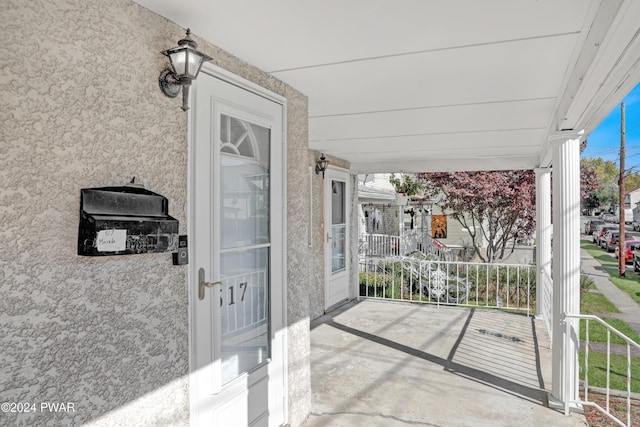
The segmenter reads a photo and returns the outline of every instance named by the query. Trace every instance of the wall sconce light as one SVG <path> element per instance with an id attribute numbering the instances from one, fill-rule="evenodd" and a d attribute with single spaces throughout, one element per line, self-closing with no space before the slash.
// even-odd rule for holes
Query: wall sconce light
<path id="1" fill-rule="evenodd" d="M 324 174 L 328 166 L 329 162 L 325 157 L 323 153 L 318 161 L 316 161 L 316 166 L 315 171 L 318 175 L 321 171 L 324 180 Z"/>
<path id="2" fill-rule="evenodd" d="M 167 97 L 176 98 L 182 87 L 183 97 L 183 103 L 182 107 L 183 111 L 188 111 L 188 94 L 191 83 L 197 76 L 204 61 L 210 61 L 212 58 L 196 50 L 197 44 L 190 37 L 190 29 L 186 29 L 186 38 L 179 40 L 178 46 L 162 52 L 161 53 L 170 58 L 172 69 L 166 68 L 160 75 L 159 80 L 160 88 Z"/>

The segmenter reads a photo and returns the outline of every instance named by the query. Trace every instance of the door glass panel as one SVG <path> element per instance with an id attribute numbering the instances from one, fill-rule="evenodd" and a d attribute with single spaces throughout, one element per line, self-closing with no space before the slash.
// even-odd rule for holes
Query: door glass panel
<path id="1" fill-rule="evenodd" d="M 269 166 L 270 130 L 266 128 L 241 120 L 221 115 L 221 150 L 222 154 L 221 185 L 222 194 L 221 205 L 221 249 L 269 243 Z"/>
<path id="2" fill-rule="evenodd" d="M 221 164 L 220 175 L 220 228 L 221 322 L 222 384 L 226 383 L 270 359 L 270 311 L 269 306 L 270 284 L 270 129 L 233 117 L 221 114 L 220 139 Z"/>
<path id="3" fill-rule="evenodd" d="M 257 249 L 251 249 L 221 254 L 221 316 L 222 384 L 229 382 L 241 374 L 268 360 L 270 356 L 270 344 L 269 276 L 269 247 Z"/>
<path id="4" fill-rule="evenodd" d="M 333 273 L 346 269 L 345 247 L 346 231 L 346 212 L 345 189 L 345 182 L 341 181 L 332 181 L 332 239 L 332 260 L 331 264 Z"/>
<path id="5" fill-rule="evenodd" d="M 333 244 L 332 251 L 332 271 L 333 273 L 344 270 L 346 265 L 345 262 L 345 237 L 346 225 L 332 225 L 332 240 Z"/>
<path id="6" fill-rule="evenodd" d="M 345 224 L 345 182 L 339 181 L 332 181 L 332 224 Z"/>

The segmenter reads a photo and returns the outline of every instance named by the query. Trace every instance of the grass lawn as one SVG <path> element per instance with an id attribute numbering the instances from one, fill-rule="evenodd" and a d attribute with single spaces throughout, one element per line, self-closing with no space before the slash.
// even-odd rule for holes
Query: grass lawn
<path id="1" fill-rule="evenodd" d="M 625 278 L 612 276 L 611 280 L 617 287 L 631 296 L 634 301 L 640 304 L 640 277 L 635 273 L 631 273 L 627 272 Z M 610 270 L 609 273 L 611 276 L 612 272 Z M 617 272 L 612 273 L 617 274 Z"/>
<path id="2" fill-rule="evenodd" d="M 616 390 L 627 391 L 627 361 L 626 356 L 614 355 L 612 353 L 610 361 L 610 387 Z M 606 354 L 590 351 L 589 354 L 589 385 L 597 387 L 606 387 Z M 631 358 L 631 392 L 640 393 L 640 359 Z M 580 351 L 579 357 L 581 366 L 584 366 L 584 351 Z M 584 375 L 585 369 L 580 369 L 580 379 L 584 380 Z"/>
<path id="3" fill-rule="evenodd" d="M 619 310 L 602 294 L 598 292 L 587 292 L 582 297 L 580 302 L 582 314 L 588 314 L 595 315 L 602 317 L 609 313 L 619 313 Z"/>
<path id="4" fill-rule="evenodd" d="M 619 319 L 607 318 L 603 318 L 604 321 L 640 345 L 640 336 L 625 322 Z M 602 325 L 595 321 L 589 321 L 589 342 L 598 342 L 607 343 L 607 329 Z M 622 340 L 616 333 L 611 333 L 611 344 L 619 344 L 626 345 L 626 341 Z M 582 340 L 586 339 L 586 320 L 581 320 L 580 325 L 580 337 Z"/>
<path id="5" fill-rule="evenodd" d="M 640 304 L 640 277 L 637 273 L 627 272 L 625 277 L 619 277 L 617 267 L 617 260 L 603 251 L 594 244 L 588 241 L 582 240 L 581 243 L 581 248 L 583 248 L 603 266 L 610 276 L 611 282 L 624 292 L 631 296 L 633 300 Z"/>

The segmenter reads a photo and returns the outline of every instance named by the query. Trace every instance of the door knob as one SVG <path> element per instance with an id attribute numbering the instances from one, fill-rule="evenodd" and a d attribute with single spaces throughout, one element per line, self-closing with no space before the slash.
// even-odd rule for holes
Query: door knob
<path id="1" fill-rule="evenodd" d="M 203 268 L 200 268 L 198 272 L 198 284 L 199 282 L 198 291 L 198 296 L 200 300 L 204 299 L 205 292 L 205 288 L 212 288 L 216 286 L 217 285 L 221 285 L 221 281 L 211 282 L 206 282 L 204 278 L 205 273 Z"/>

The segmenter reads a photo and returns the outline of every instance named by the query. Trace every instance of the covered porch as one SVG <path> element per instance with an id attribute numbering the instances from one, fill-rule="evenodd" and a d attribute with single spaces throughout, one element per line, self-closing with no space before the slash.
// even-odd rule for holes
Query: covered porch
<path id="1" fill-rule="evenodd" d="M 206 4 L 197 0 L 188 0 L 177 10 L 173 0 L 135 0 L 141 4 L 264 71 L 308 96 L 308 126 L 294 131 L 308 136 L 309 153 L 300 151 L 288 152 L 287 163 L 293 165 L 325 155 L 332 164 L 347 167 L 353 182 L 358 173 L 507 170 L 518 169 L 536 170 L 537 315 L 546 324 L 534 330 L 551 336 L 544 341 L 545 356 L 554 359 L 542 364 L 542 349 L 516 372 L 519 376 L 536 366 L 552 369 L 553 384 L 538 372 L 530 378 L 504 378 L 504 371 L 488 370 L 495 356 L 478 354 L 461 361 L 464 350 L 499 349 L 504 335 L 523 339 L 513 331 L 481 334 L 478 330 L 494 332 L 489 326 L 473 329 L 471 324 L 484 316 L 503 316 L 507 313 L 424 307 L 404 309 L 401 314 L 385 313 L 396 304 L 380 305 L 380 311 L 349 318 L 353 312 L 377 303 L 366 301 L 334 315 L 334 321 L 318 325 L 311 331 L 313 376 L 307 383 L 305 359 L 292 370 L 303 366 L 301 375 L 290 373 L 290 421 L 293 426 L 305 411 L 307 384 L 314 390 L 311 422 L 323 426 L 322 414 L 371 414 L 370 425 L 385 404 L 395 408 L 378 425 L 409 419 L 433 405 L 432 418 L 418 419 L 411 424 L 451 425 L 474 413 L 474 421 L 513 414 L 505 425 L 521 424 L 530 415 L 537 425 L 561 425 L 577 421 L 580 415 L 563 416 L 544 407 L 548 389 L 558 403 L 577 408 L 579 323 L 572 316 L 579 314 L 579 149 L 589 134 L 640 80 L 638 21 L 640 3 L 632 0 L 509 1 L 479 2 L 470 1 L 385 3 L 360 0 L 345 4 L 337 2 L 302 5 L 289 2 L 239 4 L 228 0 Z M 309 208 L 308 218 L 296 211 L 294 226 L 314 232 L 313 198 L 299 193 L 288 193 L 288 204 Z M 286 314 L 292 328 L 314 319 L 300 308 L 308 304 L 308 296 L 298 291 L 298 281 L 286 298 L 297 305 Z M 435 313 L 422 322 L 407 313 L 412 312 L 454 313 L 453 320 L 440 319 L 437 330 L 425 326 L 437 318 Z M 323 252 L 331 251 L 329 232 L 318 233 L 310 242 L 323 242 Z M 353 233 L 344 245 L 351 247 L 352 266 L 356 264 L 357 238 Z M 416 365 L 409 381 L 396 382 L 397 373 Z M 425 397 L 397 396 L 425 388 Z M 511 328 L 518 323 L 510 319 L 495 324 Z M 353 280 L 350 297 L 357 297 L 357 282 Z M 292 255 L 288 264 L 297 266 L 301 260 Z M 551 172 L 553 167 L 553 212 L 551 208 Z M 525 343 L 534 338 L 531 322 Z M 325 332 L 338 332 L 338 336 L 321 339 Z M 311 191 L 314 177 L 311 166 L 308 171 Z M 402 328 L 401 319 L 417 329 Z M 484 340 L 482 345 L 465 345 L 479 339 Z M 336 327 L 349 317 L 346 329 Z M 317 370 L 324 365 L 330 368 L 325 374 Z M 322 277 L 325 289 L 330 279 Z M 502 365 L 515 366 L 512 359 Z M 346 373 L 364 371 L 352 377 Z M 292 247 L 301 252 L 297 241 Z M 290 342 L 307 343 L 301 338 Z"/>
<path id="2" fill-rule="evenodd" d="M 364 425 L 389 425 L 406 421 L 413 425 L 473 424 L 519 413 L 504 424 L 519 425 L 532 416 L 538 425 L 561 425 L 581 418 L 575 410 L 566 417 L 545 407 L 545 395 L 575 409 L 578 405 L 579 222 L 579 148 L 591 131 L 640 80 L 640 0 L 403 1 L 353 0 L 348 2 L 153 0 L 34 2 L 2 1 L 0 17 L 6 42 L 3 121 L 2 206 L 4 253 L 0 275 L 2 355 L 0 402 L 57 401 L 77 402 L 81 410 L 68 414 L 16 414 L 12 424 L 197 425 L 238 426 L 302 426 L 305 422 L 339 426 L 331 417 L 363 416 Z M 361 173 L 535 169 L 537 173 L 537 315 L 546 325 L 533 330 L 532 318 L 470 308 L 416 307 L 400 303 L 362 301 L 333 312 L 324 324 L 332 272 L 334 237 L 328 233 L 332 174 L 316 172 L 317 161 L 325 155 L 335 173 L 344 215 L 336 215 L 345 262 L 338 262 L 341 286 L 338 301 L 357 298 L 357 193 L 348 191 Z M 81 189 L 135 183 L 164 195 L 188 242 L 189 264 L 173 265 L 170 254 L 140 254 L 91 259 L 79 255 L 75 244 Z M 245 363 L 244 347 L 229 352 L 229 378 L 222 376 L 222 312 L 218 302 L 219 283 L 241 272 L 223 274 L 221 259 L 242 249 L 261 260 L 271 274 L 257 295 L 268 295 L 268 347 L 246 344 L 260 362 Z M 268 158 L 270 175 L 243 174 L 254 194 L 242 208 L 255 229 L 251 240 L 233 230 L 235 244 L 223 249 L 224 211 L 235 211 L 243 204 L 231 196 L 226 206 L 220 164 L 195 147 L 230 147 L 221 137 L 222 115 L 264 135 L 265 149 L 252 149 L 252 162 Z M 183 95 L 189 106 L 164 96 L 157 83 L 170 63 L 162 53 L 185 35 L 186 28 L 211 63 Z M 237 281 L 224 295 L 228 307 L 241 303 L 249 281 Z M 490 365 L 520 346 L 523 354 Z M 198 117 L 221 99 L 226 106 Z M 553 213 L 549 184 L 553 167 Z"/>
<path id="3" fill-rule="evenodd" d="M 501 311 L 393 303 L 366 299 L 350 303 L 312 322 L 311 353 L 312 407 L 305 427 L 332 426 L 467 426 L 471 425 L 520 426 L 586 426 L 585 415 L 573 412 L 567 418 L 561 409 L 548 407 L 551 388 L 551 360 L 550 339 L 543 324 L 531 317 Z"/>

